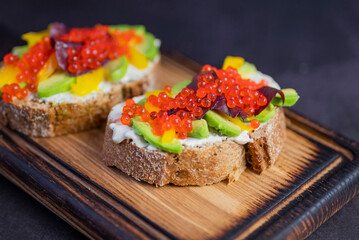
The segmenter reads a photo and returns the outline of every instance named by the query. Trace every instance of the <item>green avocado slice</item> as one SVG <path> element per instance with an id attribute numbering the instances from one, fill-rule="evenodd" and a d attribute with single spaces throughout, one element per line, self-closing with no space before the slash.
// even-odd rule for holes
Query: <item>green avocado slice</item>
<path id="1" fill-rule="evenodd" d="M 38 88 L 38 94 L 39 98 L 48 97 L 49 97 L 56 94 L 67 92 L 71 90 L 71 84 L 75 83 L 76 81 L 76 77 L 70 76 L 64 73 L 55 73 L 49 78 L 39 83 Z"/>
<path id="2" fill-rule="evenodd" d="M 161 141 L 161 137 L 156 135 L 152 132 L 152 128 L 148 122 L 143 122 L 138 119 L 134 118 L 132 120 L 133 127 L 136 133 L 143 136 L 144 139 L 151 144 L 156 147 L 165 151 L 175 153 L 181 153 L 182 151 L 182 145 L 180 141 L 176 138 L 170 143 L 162 143 Z"/>
<path id="3" fill-rule="evenodd" d="M 144 35 L 144 41 L 141 43 L 135 46 L 135 48 L 147 58 L 147 59 L 152 60 L 158 55 L 159 51 L 158 47 L 155 44 L 155 37 L 153 34 L 149 33 L 146 32 Z"/>
<path id="4" fill-rule="evenodd" d="M 121 24 L 117 25 L 110 25 L 110 29 L 113 29 L 122 31 L 126 31 L 130 29 L 134 29 L 137 34 L 144 35 L 146 33 L 146 29 L 145 26 L 141 25 L 130 25 L 124 24 Z"/>
<path id="5" fill-rule="evenodd" d="M 253 73 L 257 72 L 257 69 L 255 65 L 251 63 L 247 62 L 245 62 L 237 69 L 239 74 L 244 78 L 249 78 L 249 76 L 252 72 Z"/>
<path id="6" fill-rule="evenodd" d="M 15 55 L 16 55 L 20 58 L 22 58 L 23 54 L 27 52 L 28 50 L 29 52 L 29 47 L 28 45 L 24 45 L 22 46 L 17 46 L 13 47 L 12 51 L 11 52 Z"/>
<path id="7" fill-rule="evenodd" d="M 144 97 L 143 99 L 138 102 L 139 105 L 143 107 L 145 105 L 147 98 L 148 97 Z"/>
<path id="8" fill-rule="evenodd" d="M 189 79 L 178 83 L 172 87 L 171 94 L 172 97 L 174 98 L 177 94 L 181 92 L 181 90 L 191 83 L 192 79 Z"/>
<path id="9" fill-rule="evenodd" d="M 234 137 L 238 136 L 241 132 L 241 128 L 228 120 L 224 118 L 217 113 L 211 110 L 205 114 L 204 118 L 207 122 L 209 126 L 214 128 L 220 132 L 221 134 L 229 136 Z"/>
<path id="10" fill-rule="evenodd" d="M 196 120 L 192 121 L 193 130 L 189 133 L 188 132 L 188 137 L 191 137 L 199 139 L 207 138 L 209 136 L 209 132 L 208 125 L 206 121 L 207 120 L 202 119 L 200 120 Z"/>
<path id="11" fill-rule="evenodd" d="M 122 56 L 117 59 L 113 60 L 106 64 L 105 69 L 109 76 L 109 80 L 112 81 L 118 81 L 122 79 L 125 75 L 127 71 L 129 62 L 128 63 L 128 59 L 124 56 Z"/>
<path id="12" fill-rule="evenodd" d="M 257 116 L 253 116 L 246 119 L 245 122 L 249 122 L 254 119 L 256 119 L 260 121 L 260 123 L 263 123 L 268 121 L 275 115 L 276 109 L 273 104 L 270 104 L 261 112 Z"/>
<path id="13" fill-rule="evenodd" d="M 273 105 L 277 106 L 281 106 L 288 107 L 292 106 L 298 101 L 299 97 L 299 96 L 295 89 L 289 88 L 285 89 L 282 89 L 283 94 L 284 92 L 285 97 L 285 101 L 283 104 L 283 102 L 280 95 L 278 94 L 275 96 L 271 102 Z"/>

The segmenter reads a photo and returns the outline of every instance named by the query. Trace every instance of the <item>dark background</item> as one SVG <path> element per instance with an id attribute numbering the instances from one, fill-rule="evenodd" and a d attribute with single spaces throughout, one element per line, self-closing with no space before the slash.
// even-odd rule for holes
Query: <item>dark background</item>
<path id="1" fill-rule="evenodd" d="M 91 26 L 97 23 L 110 24 L 124 23 L 135 24 L 145 24 L 148 30 L 161 39 L 165 47 L 178 51 L 202 64 L 208 63 L 221 67 L 223 59 L 226 55 L 239 55 L 256 64 L 257 68 L 275 78 L 282 87 L 293 87 L 300 93 L 301 99 L 294 108 L 298 112 L 357 141 L 359 140 L 359 1 L 193 1 L 84 1 L 16 1 L 0 1 L 0 55 L 2 56 L 15 45 L 21 44 L 20 34 L 30 31 L 38 31 L 46 28 L 48 23 L 55 21 L 62 21 L 70 26 Z M 78 239 L 83 238 L 79 233 L 4 178 L 0 176 L 0 239 Z M 359 239 L 359 198 L 357 197 L 311 235 L 310 239 Z"/>

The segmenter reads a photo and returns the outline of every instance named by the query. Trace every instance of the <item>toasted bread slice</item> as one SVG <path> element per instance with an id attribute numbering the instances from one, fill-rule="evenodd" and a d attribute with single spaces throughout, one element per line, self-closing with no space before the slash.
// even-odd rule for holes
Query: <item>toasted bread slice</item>
<path id="1" fill-rule="evenodd" d="M 147 75 L 142 79 L 137 81 L 132 81 L 125 83 L 113 83 L 111 91 L 108 93 L 99 92 L 94 99 L 76 103 L 71 103 L 51 104 L 51 102 L 45 102 L 38 99 L 24 100 L 15 99 L 10 103 L 0 100 L 0 127 L 8 126 L 12 129 L 16 130 L 24 134 L 36 137 L 50 137 L 78 132 L 98 127 L 105 122 L 108 114 L 113 106 L 120 102 L 132 97 L 143 94 L 146 90 L 151 76 Z"/>
<path id="2" fill-rule="evenodd" d="M 219 142 L 202 145 L 199 147 L 184 147 L 182 153 L 178 154 L 170 153 L 159 150 L 151 150 L 147 148 L 141 148 L 132 143 L 132 140 L 125 140 L 120 143 L 115 143 L 112 139 L 113 132 L 109 126 L 112 122 L 108 119 L 103 149 L 104 163 L 109 166 L 114 166 L 136 179 L 148 182 L 157 186 L 162 186 L 171 183 L 177 185 L 206 185 L 216 183 L 225 180 L 232 182 L 238 179 L 239 175 L 246 169 L 246 160 L 250 163 L 251 167 L 257 172 L 261 171 L 266 167 L 272 165 L 275 161 L 283 145 L 285 138 L 285 119 L 282 108 L 278 108 L 274 117 L 269 121 L 258 129 L 249 134 L 255 142 L 244 145 L 237 144 L 229 138 L 223 142 Z"/>
<path id="3" fill-rule="evenodd" d="M 283 109 L 280 107 L 276 109 L 276 113 L 273 118 L 269 121 L 263 126 L 249 133 L 249 137 L 253 139 L 253 143 L 247 143 L 245 146 L 246 154 L 246 158 L 247 162 L 255 172 L 260 173 L 268 167 L 274 164 L 279 154 L 283 147 L 286 137 L 286 122 Z"/>

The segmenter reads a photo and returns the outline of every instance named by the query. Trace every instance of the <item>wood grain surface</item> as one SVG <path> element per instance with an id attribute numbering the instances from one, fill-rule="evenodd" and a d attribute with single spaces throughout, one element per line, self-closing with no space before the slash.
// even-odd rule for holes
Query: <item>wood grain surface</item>
<path id="1" fill-rule="evenodd" d="M 15 183 L 74 227 L 91 238 L 138 238 L 143 239 L 154 238 L 158 239 L 177 238 L 181 239 L 254 238 L 264 239 L 273 238 L 305 238 L 358 193 L 359 171 L 358 144 L 322 127 L 291 111 L 286 111 L 287 121 L 287 140 L 276 164 L 259 175 L 250 170 L 246 170 L 236 183 L 229 184 L 222 182 L 214 185 L 202 187 L 181 187 L 170 185 L 159 188 L 133 179 L 117 169 L 107 167 L 100 162 L 104 132 L 103 128 L 72 135 L 53 138 L 30 138 L 7 129 L 1 131 L 0 146 L 0 173 Z M 163 56 L 156 73 L 157 81 L 153 88 L 175 83 L 192 77 L 199 65 L 178 55 Z"/>

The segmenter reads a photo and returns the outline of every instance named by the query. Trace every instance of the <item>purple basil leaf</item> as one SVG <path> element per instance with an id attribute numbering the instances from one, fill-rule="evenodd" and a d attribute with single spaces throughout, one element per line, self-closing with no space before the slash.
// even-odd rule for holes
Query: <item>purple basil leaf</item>
<path id="1" fill-rule="evenodd" d="M 263 94 L 267 99 L 267 104 L 265 106 L 261 106 L 260 108 L 255 111 L 255 115 L 257 115 L 265 109 L 270 103 L 277 93 L 278 93 L 282 96 L 281 97 L 284 104 L 285 98 L 284 93 L 280 90 L 271 87 L 265 86 L 257 90 L 259 92 Z"/>
<path id="2" fill-rule="evenodd" d="M 55 49 L 56 56 L 59 66 L 65 71 L 66 71 L 68 63 L 67 62 L 67 56 L 68 58 L 67 49 L 70 48 L 75 48 L 80 46 L 82 45 L 78 43 L 66 42 L 60 40 L 54 39 L 55 43 L 54 47 Z"/>
<path id="3" fill-rule="evenodd" d="M 57 22 L 54 22 L 51 27 L 50 30 L 50 38 L 52 38 L 56 37 L 56 36 L 61 34 L 62 35 L 68 33 L 70 29 L 65 26 L 65 24 Z"/>

